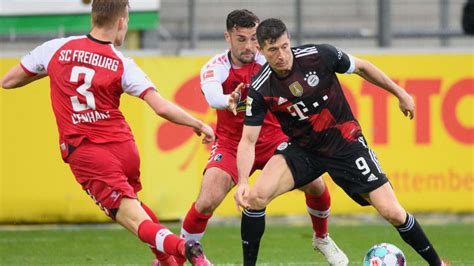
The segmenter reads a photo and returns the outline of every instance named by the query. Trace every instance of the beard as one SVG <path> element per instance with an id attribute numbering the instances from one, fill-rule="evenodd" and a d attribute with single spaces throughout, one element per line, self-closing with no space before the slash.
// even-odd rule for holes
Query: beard
<path id="1" fill-rule="evenodd" d="M 247 64 L 253 62 L 255 59 L 255 53 L 254 54 L 253 52 L 251 57 L 246 56 L 248 57 L 241 56 L 243 55 L 241 53 L 237 58 L 238 61 L 244 64 Z M 244 52 L 247 53 L 249 52 Z"/>

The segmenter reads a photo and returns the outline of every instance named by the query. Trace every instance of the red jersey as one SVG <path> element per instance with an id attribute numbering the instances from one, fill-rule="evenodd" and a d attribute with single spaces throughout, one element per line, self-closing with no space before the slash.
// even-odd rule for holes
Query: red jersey
<path id="1" fill-rule="evenodd" d="M 21 59 L 21 65 L 28 74 L 35 75 L 41 73 L 46 73 L 50 76 L 51 101 L 59 132 L 60 146 L 63 158 L 67 157 L 70 146 L 78 147 L 83 139 L 87 139 L 91 142 L 98 143 L 123 142 L 134 138 L 132 133 L 119 108 L 121 94 L 125 92 L 131 95 L 143 98 L 147 89 L 154 89 L 154 86 L 141 69 L 130 58 L 126 58 L 109 42 L 104 42 L 87 35 L 56 39 L 43 43 Z"/>
<path id="2" fill-rule="evenodd" d="M 262 65 L 266 63 L 264 56 L 259 53 L 257 53 L 253 62 L 238 68 L 232 65 L 230 58 L 230 51 L 226 51 L 215 56 L 205 64 L 201 70 L 201 86 L 205 86 L 206 83 L 217 82 L 222 86 L 222 94 L 231 94 L 240 83 L 244 83 L 247 85 L 241 92 L 241 99 L 237 108 L 238 113 L 235 115 L 226 109 L 216 109 L 217 115 L 216 135 L 218 139 L 230 140 L 238 143 L 241 140 L 248 87 L 252 80 L 252 77 L 258 73 Z M 264 120 L 258 142 L 265 142 L 269 139 L 274 138 L 276 134 L 282 134 L 281 128 L 275 117 L 269 112 Z"/>

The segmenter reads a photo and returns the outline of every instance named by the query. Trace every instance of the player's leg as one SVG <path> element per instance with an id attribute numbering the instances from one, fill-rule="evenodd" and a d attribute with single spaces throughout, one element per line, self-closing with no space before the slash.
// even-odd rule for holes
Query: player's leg
<path id="1" fill-rule="evenodd" d="M 305 192 L 306 206 L 308 212 L 310 216 L 312 222 L 314 234 L 319 238 L 325 238 L 328 233 L 328 216 L 329 218 L 331 200 L 329 191 L 322 178 L 317 178 L 317 179 L 298 189 Z"/>
<path id="2" fill-rule="evenodd" d="M 330 265 L 348 265 L 349 260 L 345 253 L 340 249 L 328 233 L 328 219 L 330 211 L 330 203 L 331 201 L 329 191 L 322 178 L 321 177 L 300 188 L 305 193 L 307 209 L 311 219 L 313 227 L 313 235 L 312 244 L 314 249 L 322 253 L 326 258 Z"/>
<path id="3" fill-rule="evenodd" d="M 128 178 L 128 182 L 133 189 L 135 194 L 139 192 L 142 188 L 140 180 L 140 159 L 137 146 L 132 140 L 128 142 L 120 143 L 116 144 L 108 145 L 108 147 L 112 153 L 116 155 L 121 164 L 123 172 Z M 155 256 L 156 259 L 153 261 L 152 265 L 168 266 L 169 265 L 176 265 L 174 257 L 160 251 L 153 247 L 149 248 Z M 141 206 L 143 209 L 154 223 L 159 223 L 159 220 L 153 212 L 145 203 L 141 202 Z"/>
<path id="4" fill-rule="evenodd" d="M 243 218 L 248 219 L 248 223 L 259 225 L 264 228 L 264 210 L 267 204 L 274 198 L 295 188 L 301 187 L 311 182 L 323 172 L 320 166 L 313 162 L 313 158 L 309 158 L 307 154 L 298 147 L 286 142 L 279 144 L 275 151 L 275 155 L 267 162 L 250 191 L 248 198 L 251 210 L 255 210 L 253 214 Z M 250 258 L 252 260 L 244 261 L 244 265 L 255 265 L 257 259 L 258 247 L 252 253 L 254 256 Z"/>
<path id="5" fill-rule="evenodd" d="M 231 175 L 224 170 L 216 167 L 211 167 L 206 170 L 202 180 L 200 192 L 196 200 L 187 213 L 183 222 L 181 230 L 181 237 L 187 240 L 191 239 L 200 240 L 204 234 L 208 221 L 211 217 L 214 211 L 221 203 L 227 194 L 234 185 Z"/>
<path id="6" fill-rule="evenodd" d="M 214 211 L 221 203 L 234 184 L 230 175 L 225 171 L 216 167 L 211 167 L 206 170 L 201 185 L 201 189 L 197 199 L 191 206 L 186 215 L 181 228 L 181 238 L 188 240 L 194 240 L 199 241 L 204 235 L 209 219 L 211 218 Z M 184 259 L 176 258 L 176 261 L 181 264 L 185 263 Z"/>
<path id="7" fill-rule="evenodd" d="M 121 201 L 119 208 L 115 217 L 116 221 L 131 232 L 139 237 L 144 242 L 162 252 L 178 257 L 185 257 L 190 261 L 192 265 L 211 265 L 209 261 L 206 259 L 198 242 L 191 240 L 186 242 L 182 239 L 172 233 L 164 226 L 159 223 L 154 223 L 143 208 L 138 200 L 124 197 Z"/>
<path id="8" fill-rule="evenodd" d="M 350 154 L 345 154 L 338 157 L 328 158 L 324 158 L 330 174 L 334 181 L 351 197 L 362 206 L 372 204 L 385 219 L 395 226 L 404 240 L 410 245 L 431 265 L 440 265 L 440 260 L 434 249 L 416 220 L 401 207 L 386 176 L 383 172 L 375 154 L 368 146 L 363 137 L 359 137 L 357 144 L 361 146 L 359 149 Z"/>
<path id="9" fill-rule="evenodd" d="M 174 235 L 164 226 L 159 223 L 154 223 L 142 207 L 139 201 L 135 199 L 123 198 L 115 218 L 117 222 L 134 234 L 138 236 L 142 241 L 162 252 L 175 256 L 184 257 L 184 240 Z"/>
<path id="10" fill-rule="evenodd" d="M 431 265 L 442 265 L 442 261 L 438 255 L 434 247 L 413 215 L 405 211 L 399 203 L 391 186 L 388 182 L 367 194 L 366 198 L 382 216 L 396 228 L 403 240 L 407 243 L 421 256 Z"/>
<path id="11" fill-rule="evenodd" d="M 294 181 L 290 171 L 286 164 L 284 157 L 281 155 L 275 155 L 269 160 L 256 180 L 249 194 L 248 200 L 251 207 L 243 211 L 241 228 L 244 257 L 244 266 L 251 266 L 256 265 L 259 250 L 260 240 L 263 234 L 265 226 L 265 210 L 266 206 L 273 198 L 294 188 Z"/>
<path id="12" fill-rule="evenodd" d="M 186 251 L 191 249 L 196 250 L 196 248 L 186 246 L 183 240 L 176 236 L 167 234 L 168 230 L 159 223 L 153 223 L 139 202 L 136 198 L 136 191 L 141 188 L 138 176 L 139 172 L 137 168 L 139 164 L 139 158 L 134 158 L 138 153 L 133 150 L 134 144 L 129 147 L 127 143 L 107 144 L 96 144 L 85 142 L 78 147 L 68 158 L 67 160 L 76 179 L 96 203 L 106 214 L 153 247 L 160 248 L 158 250 L 179 256 L 185 255 Z M 192 260 L 205 260 L 203 253 L 202 256 L 197 255 L 189 258 Z M 120 157 L 127 157 L 129 160 L 124 160 Z M 129 178 L 127 174 L 134 176 Z M 162 234 L 156 234 L 161 231 Z"/>
<path id="13" fill-rule="evenodd" d="M 299 189 L 305 192 L 306 202 L 307 208 L 311 218 L 313 226 L 314 231 L 318 237 L 324 238 L 328 232 L 327 217 L 329 216 L 330 202 L 330 196 L 329 192 L 326 187 L 322 178 L 317 178 L 316 179 L 301 187 Z M 277 153 L 284 153 L 288 150 L 290 150 L 288 142 L 280 141 L 275 144 L 273 149 L 277 151 Z M 285 155 L 288 157 L 290 155 Z M 315 176 L 319 177 L 319 175 Z"/>
<path id="14" fill-rule="evenodd" d="M 228 147 L 222 147 L 216 141 L 204 173 L 199 194 L 197 199 L 191 206 L 186 215 L 181 228 L 181 232 L 180 236 L 186 240 L 192 239 L 199 240 L 203 237 L 208 222 L 214 211 L 221 203 L 234 184 L 233 178 L 237 179 L 237 171 L 235 157 L 236 149 L 231 147 L 233 144 L 228 145 Z M 181 259 L 177 258 L 178 263 L 185 263 Z"/>
<path id="15" fill-rule="evenodd" d="M 166 266 L 177 265 L 177 264 L 174 257 L 160 251 L 154 248 L 150 248 L 152 252 L 156 256 L 156 260 L 153 261 L 152 266 Z M 143 209 L 154 223 L 159 223 L 158 219 L 154 213 L 145 203 L 141 202 L 141 206 Z"/>
<path id="16" fill-rule="evenodd" d="M 258 258 L 260 242 L 263 236 L 265 229 L 265 209 L 256 210 L 250 209 L 245 209 L 242 211 L 241 222 L 241 234 L 243 257 L 244 265 L 254 265 Z M 279 130 L 275 130 L 274 134 L 271 134 L 271 138 L 263 138 L 263 140 L 257 143 L 255 149 L 255 161 L 250 174 L 252 175 L 255 170 L 262 170 L 273 155 L 275 150 L 281 145 L 285 146 L 287 143 L 287 137 Z"/>

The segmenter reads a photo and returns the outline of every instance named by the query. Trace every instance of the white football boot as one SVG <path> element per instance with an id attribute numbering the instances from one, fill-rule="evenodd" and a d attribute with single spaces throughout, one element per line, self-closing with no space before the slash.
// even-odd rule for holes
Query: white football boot
<path id="1" fill-rule="evenodd" d="M 312 244 L 314 249 L 319 252 L 323 254 L 326 258 L 330 265 L 335 266 L 347 266 L 349 263 L 348 257 L 346 255 L 336 244 L 328 235 L 324 238 L 317 238 L 315 234 L 313 234 Z"/>

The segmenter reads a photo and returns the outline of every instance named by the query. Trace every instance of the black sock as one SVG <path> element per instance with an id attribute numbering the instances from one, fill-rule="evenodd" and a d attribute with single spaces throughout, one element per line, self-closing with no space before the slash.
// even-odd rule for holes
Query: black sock
<path id="1" fill-rule="evenodd" d="M 241 228 L 241 235 L 244 261 L 243 266 L 255 266 L 257 260 L 259 248 L 260 241 L 263 235 L 265 228 L 265 209 L 259 210 L 254 210 L 244 209 L 242 213 Z"/>
<path id="2" fill-rule="evenodd" d="M 421 256 L 432 266 L 437 266 L 441 265 L 440 259 L 434 248 L 426 236 L 421 227 L 415 218 L 411 214 L 407 213 L 407 215 L 405 223 L 401 225 L 396 227 L 403 240 L 407 243 Z"/>

